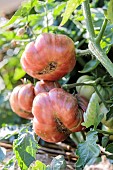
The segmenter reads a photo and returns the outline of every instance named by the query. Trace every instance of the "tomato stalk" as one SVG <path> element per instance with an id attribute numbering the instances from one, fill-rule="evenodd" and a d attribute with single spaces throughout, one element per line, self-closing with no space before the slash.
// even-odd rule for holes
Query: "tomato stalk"
<path id="1" fill-rule="evenodd" d="M 96 129 L 97 132 L 100 133 L 104 134 L 113 135 L 113 132 L 104 131 L 99 129 Z"/>
<path id="2" fill-rule="evenodd" d="M 107 23 L 107 21 L 105 20 L 102 27 L 100 32 L 98 36 L 96 37 L 98 38 L 96 38 L 94 30 L 94 27 L 92 21 L 91 13 L 89 4 L 89 0 L 87 0 L 82 3 L 83 11 L 86 23 L 86 27 L 89 34 L 89 39 L 90 39 L 88 47 L 89 47 L 89 49 L 92 53 L 101 63 L 106 69 L 113 78 L 113 64 L 104 51 L 100 46 L 100 42 L 103 34 L 105 30 Z"/>

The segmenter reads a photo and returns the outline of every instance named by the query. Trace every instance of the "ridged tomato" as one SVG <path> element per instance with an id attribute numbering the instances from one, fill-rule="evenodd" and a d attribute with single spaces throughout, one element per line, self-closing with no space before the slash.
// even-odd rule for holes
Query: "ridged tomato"
<path id="1" fill-rule="evenodd" d="M 83 112 L 84 112 L 81 108 L 79 109 L 77 100 L 74 96 L 60 88 L 55 88 L 47 92 L 39 93 L 35 98 L 33 102 L 32 112 L 34 116 L 33 125 L 34 130 L 37 135 L 38 135 L 44 140 L 48 142 L 53 142 L 53 143 L 61 141 L 67 138 L 67 137 L 70 133 L 80 131 L 85 128 L 80 124 L 83 122 Z"/>
<path id="2" fill-rule="evenodd" d="M 28 119 L 32 119 L 33 117 L 32 110 L 32 106 L 33 100 L 35 96 L 34 90 L 34 86 L 31 84 L 23 84 L 21 85 L 20 85 L 14 88 L 11 94 L 10 99 L 10 104 L 12 109 L 15 113 L 21 117 Z"/>
<path id="3" fill-rule="evenodd" d="M 41 80 L 37 82 L 34 88 L 35 95 L 36 95 L 42 92 L 49 92 L 51 89 L 59 87 L 60 89 L 60 84 L 57 82 L 51 81 L 47 81 Z"/>
<path id="4" fill-rule="evenodd" d="M 75 65 L 76 61 L 75 54 L 75 50 L 74 43 L 70 38 L 65 35 L 60 34 L 44 33 L 40 35 L 39 35 L 36 40 L 35 42 L 31 42 L 27 45 L 23 54 L 21 58 L 21 64 L 24 70 L 31 76 L 40 80 L 46 80 L 53 81 L 57 80 L 61 78 L 71 71 L 72 71 Z"/>

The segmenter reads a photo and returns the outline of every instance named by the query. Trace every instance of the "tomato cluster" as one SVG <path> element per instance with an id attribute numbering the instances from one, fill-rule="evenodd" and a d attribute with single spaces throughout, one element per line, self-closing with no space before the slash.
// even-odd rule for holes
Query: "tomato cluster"
<path id="1" fill-rule="evenodd" d="M 31 76 L 40 80 L 41 81 L 37 81 L 36 85 L 30 84 L 32 83 L 20 85 L 14 88 L 10 98 L 10 104 L 14 112 L 20 116 L 27 119 L 33 119 L 33 128 L 36 134 L 40 136 L 44 140 L 50 142 L 58 142 L 63 140 L 67 138 L 67 136 L 73 132 L 82 131 L 85 128 L 81 124 L 83 121 L 83 114 L 87 107 L 88 102 L 85 98 L 78 95 L 73 95 L 69 93 L 62 89 L 60 85 L 57 81 L 71 71 L 72 71 L 76 63 L 74 43 L 70 38 L 64 35 L 57 35 L 49 33 L 43 33 L 37 37 L 36 41 L 32 42 L 27 45 L 23 54 L 21 58 L 21 64 L 24 70 Z"/>

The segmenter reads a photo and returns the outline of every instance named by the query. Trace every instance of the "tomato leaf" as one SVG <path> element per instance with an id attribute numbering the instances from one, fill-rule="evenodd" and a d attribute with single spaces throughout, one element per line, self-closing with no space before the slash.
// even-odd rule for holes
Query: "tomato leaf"
<path id="1" fill-rule="evenodd" d="M 45 164 L 44 164 L 40 161 L 37 160 L 32 166 L 32 163 L 28 169 L 29 170 L 39 170 L 37 169 L 42 170 L 46 170 L 47 169 Z"/>
<path id="2" fill-rule="evenodd" d="M 65 11 L 63 15 L 63 18 L 60 25 L 62 26 L 67 22 L 70 17 L 72 13 L 84 0 L 78 0 L 80 1 L 76 0 L 68 0 Z"/>
<path id="3" fill-rule="evenodd" d="M 55 157 L 52 161 L 50 165 L 50 169 L 61 170 L 65 170 L 66 168 L 66 162 L 63 155 L 59 155 Z"/>
<path id="4" fill-rule="evenodd" d="M 106 150 L 107 151 L 111 153 L 113 153 L 113 143 L 111 143 L 107 145 Z"/>
<path id="5" fill-rule="evenodd" d="M 97 67 L 100 62 L 96 59 L 92 59 L 94 60 L 91 60 L 85 64 L 84 68 L 82 68 L 84 69 L 78 72 L 82 73 L 87 73 L 93 70 Z"/>
<path id="6" fill-rule="evenodd" d="M 108 3 L 108 8 L 106 12 L 106 16 L 109 21 L 110 19 L 110 21 L 113 25 L 113 0 L 110 0 L 109 5 Z"/>
<path id="7" fill-rule="evenodd" d="M 3 28 L 13 24 L 18 18 L 27 16 L 30 12 L 33 7 L 37 4 L 37 0 L 29 0 L 31 1 L 22 3 L 22 5 L 15 13 L 8 22 L 4 25 L 1 27 Z"/>
<path id="8" fill-rule="evenodd" d="M 37 142 L 34 138 L 33 134 L 32 133 L 28 131 L 29 132 L 23 133 L 20 135 L 19 136 L 14 142 L 13 145 L 14 152 L 17 160 L 20 167 L 21 168 L 25 170 L 27 170 L 30 164 L 35 160 L 36 156 L 36 154 L 38 146 Z"/>
<path id="9" fill-rule="evenodd" d="M 0 162 L 2 162 L 6 156 L 6 149 L 2 147 L 0 147 Z"/>
<path id="10" fill-rule="evenodd" d="M 100 149 L 98 145 L 96 143 L 98 140 L 97 132 L 95 131 L 92 131 L 88 132 L 88 133 L 86 137 L 86 141 L 78 144 L 78 148 L 76 152 L 76 153 L 79 157 L 78 162 L 77 160 L 76 166 L 78 169 L 83 168 L 86 164 L 90 162 L 90 163 L 94 160 L 95 162 L 95 158 L 97 158 L 98 157 L 100 153 Z"/>
<path id="11" fill-rule="evenodd" d="M 84 123 L 83 121 L 82 125 L 87 127 L 87 128 L 91 126 L 92 125 L 96 128 L 100 122 L 103 117 L 103 114 L 99 114 L 99 106 L 98 97 L 96 93 L 93 93 L 90 99 L 86 112 L 84 114 Z"/>

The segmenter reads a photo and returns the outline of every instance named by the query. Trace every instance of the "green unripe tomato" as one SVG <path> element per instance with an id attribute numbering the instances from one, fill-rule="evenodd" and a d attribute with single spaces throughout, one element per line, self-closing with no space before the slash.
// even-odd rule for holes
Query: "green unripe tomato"
<path id="1" fill-rule="evenodd" d="M 113 130 L 113 117 L 108 120 L 106 120 L 107 115 L 108 111 L 108 110 L 102 102 L 100 105 L 100 113 L 103 113 L 104 116 L 102 120 L 101 119 L 102 124 L 108 127 L 108 128 L 112 128 Z"/>
<path id="2" fill-rule="evenodd" d="M 76 90 L 80 95 L 85 97 L 86 99 L 90 100 L 90 99 L 92 95 L 95 91 L 94 87 L 89 85 L 83 85 L 79 86 L 76 86 Z M 112 92 L 113 90 L 109 87 L 104 87 L 100 85 L 97 85 L 97 88 L 99 92 L 102 97 L 102 98 L 107 99 L 111 98 L 109 97 L 112 96 L 113 92 Z M 85 75 L 84 75 L 80 77 L 79 78 L 76 83 L 87 83 L 85 82 L 89 83 L 95 80 L 93 76 Z M 98 95 L 97 93 L 98 101 L 100 104 L 101 100 L 99 96 Z"/>
<path id="3" fill-rule="evenodd" d="M 81 95 L 85 97 L 85 98 L 89 100 L 91 96 L 95 91 L 95 90 L 93 86 L 84 85 L 82 86 L 76 86 L 76 91 Z M 89 82 L 89 83 L 94 80 L 93 76 L 84 75 L 82 76 L 78 79 L 76 83 L 82 83 Z"/>

